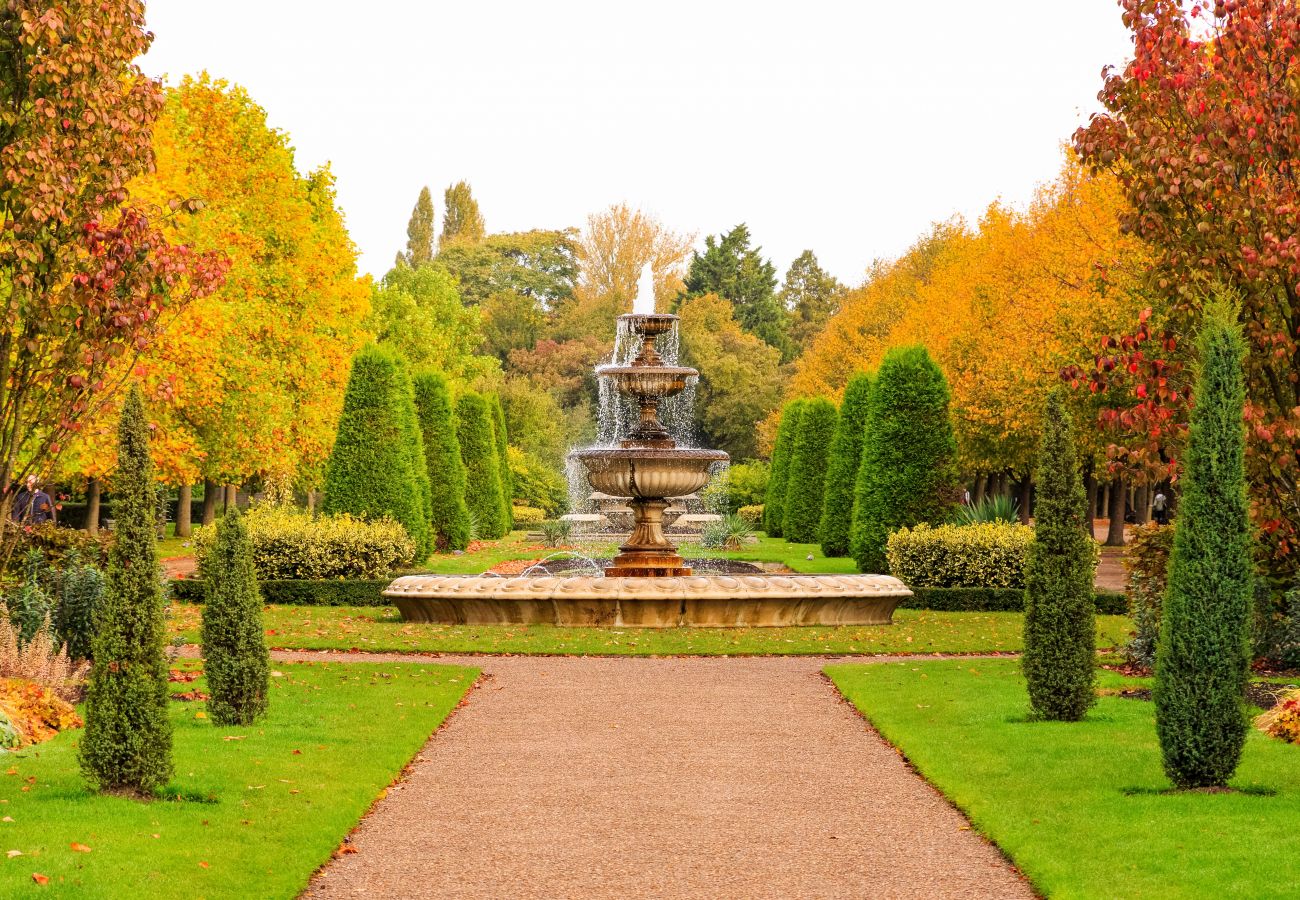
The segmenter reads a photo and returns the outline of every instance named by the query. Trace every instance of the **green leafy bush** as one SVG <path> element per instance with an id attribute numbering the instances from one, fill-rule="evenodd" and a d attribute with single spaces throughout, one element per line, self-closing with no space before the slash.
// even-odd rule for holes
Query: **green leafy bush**
<path id="1" fill-rule="evenodd" d="M 264 604 L 299 606 L 388 606 L 392 603 L 380 593 L 391 584 L 392 578 L 377 579 L 283 580 L 259 581 L 259 588 Z M 205 600 L 205 581 L 197 578 L 172 580 L 170 584 L 174 601 L 201 605 Z"/>
<path id="2" fill-rule="evenodd" d="M 466 472 L 461 456 L 449 391 L 445 380 L 439 372 L 425 371 L 417 374 L 413 381 L 414 396 L 419 419 L 431 499 L 431 524 L 435 548 L 440 552 L 464 550 L 469 542 L 469 515 L 465 500 Z"/>
<path id="3" fill-rule="evenodd" d="M 42 583 L 46 577 L 44 557 L 38 550 L 28 550 L 23 560 L 23 577 L 20 586 L 3 597 L 8 618 L 17 633 L 19 647 L 26 645 L 53 615 L 55 608 L 55 599 Z"/>
<path id="4" fill-rule="evenodd" d="M 119 427 L 118 465 L 114 480 L 115 541 L 109 557 L 100 625 L 93 640 L 93 664 L 85 700 L 85 729 L 78 746 L 82 772 L 91 785 L 101 791 L 148 796 L 168 782 L 172 774 L 172 733 L 168 710 L 168 673 L 164 653 L 164 598 L 157 575 L 155 500 L 148 432 L 139 388 L 132 386 L 124 404 Z"/>
<path id="5" fill-rule="evenodd" d="M 1198 341 L 1198 370 L 1186 449 L 1183 456 L 1182 494 L 1169 569 L 1155 673 L 1156 724 L 1166 773 L 1179 789 L 1223 786 L 1236 770 L 1249 726 L 1243 709 L 1249 662 L 1249 619 L 1252 595 L 1251 529 L 1245 479 L 1244 376 L 1241 368 L 1247 349 L 1235 310 L 1219 301 L 1208 303 Z"/>
<path id="6" fill-rule="evenodd" d="M 823 554 L 828 557 L 845 557 L 849 555 L 854 495 L 865 432 L 871 389 L 871 377 L 864 373 L 859 373 L 850 380 L 846 387 L 828 459 L 825 486 L 825 495 L 819 533 Z"/>
<path id="7" fill-rule="evenodd" d="M 206 599 L 202 614 L 201 636 L 204 667 L 210 694 L 207 708 L 214 725 L 250 725 L 266 712 L 269 699 L 270 660 L 265 641 L 262 620 L 262 603 L 254 570 L 252 541 L 238 511 L 232 508 L 215 525 L 216 536 L 205 563 Z"/>
<path id="8" fill-rule="evenodd" d="M 942 587 L 910 586 L 914 596 L 906 599 L 900 604 L 900 608 L 963 612 L 1023 612 L 1025 603 L 1025 592 L 1022 588 Z M 1101 589 L 1094 592 L 1094 604 L 1098 613 L 1110 615 L 1123 615 L 1126 610 L 1126 600 L 1123 593 Z"/>
<path id="9" fill-rule="evenodd" d="M 27 553 L 31 551 L 39 552 L 43 560 L 55 569 L 63 567 L 65 556 L 74 555 L 80 560 L 101 568 L 106 564 L 108 551 L 113 541 L 113 534 L 106 530 L 94 537 L 81 530 L 50 523 L 40 525 L 24 526 L 16 530 L 17 541 L 15 551 L 9 558 L 7 575 L 21 577 L 23 564 Z"/>
<path id="10" fill-rule="evenodd" d="M 753 529 L 757 529 L 761 527 L 763 519 L 764 509 L 762 504 L 748 505 L 740 507 L 737 512 L 741 519 Z"/>
<path id="11" fill-rule="evenodd" d="M 903 528 L 890 535 L 887 546 L 888 571 L 911 587 L 962 587 L 1023 588 L 1025 559 L 1034 535 L 1032 528 L 1004 523 L 986 523 L 968 526 L 919 524 L 913 528 Z"/>
<path id="12" fill-rule="evenodd" d="M 407 374 L 405 361 L 391 349 L 369 344 L 354 357 L 335 443 L 327 468 L 323 509 L 327 515 L 344 514 L 371 519 L 389 518 L 401 524 L 413 540 L 417 556 L 423 560 L 432 549 L 432 499 L 412 384 Z"/>
<path id="13" fill-rule="evenodd" d="M 505 518 L 505 500 L 497 446 L 492 423 L 492 413 L 488 403 L 480 394 L 466 390 L 458 399 L 456 408 L 457 432 L 463 461 L 467 470 L 466 502 L 480 539 L 499 539 L 508 533 L 509 525 Z"/>
<path id="14" fill-rule="evenodd" d="M 838 415 L 836 408 L 828 399 L 818 397 L 808 400 L 800 417 L 787 470 L 787 485 L 783 510 L 782 533 L 788 541 L 796 543 L 816 543 L 822 517 L 827 459 L 835 432 Z"/>
<path id="15" fill-rule="evenodd" d="M 750 461 L 743 463 L 734 463 L 722 469 L 720 473 L 712 479 L 701 495 L 705 508 L 718 514 L 735 513 L 743 506 L 761 506 L 765 499 L 770 473 L 770 465 L 762 461 Z"/>
<path id="16" fill-rule="evenodd" d="M 1134 637 L 1125 649 L 1130 663 L 1148 669 L 1154 666 L 1160 629 L 1161 611 L 1167 583 L 1167 570 L 1173 543 L 1174 527 L 1152 524 L 1134 527 L 1124 558 L 1126 573 L 1126 591 L 1129 603 L 1128 612 L 1134 624 Z"/>
<path id="17" fill-rule="evenodd" d="M 1093 596 L 1098 547 L 1088 532 L 1087 499 L 1078 464 L 1071 419 L 1062 387 L 1057 389 L 1047 399 L 1038 463 L 1034 538 L 1026 556 L 1025 577 L 1026 589 L 1023 668 L 1033 711 L 1046 720 L 1079 721 L 1094 703 L 1096 629 Z"/>
<path id="18" fill-rule="evenodd" d="M 856 485 L 850 551 L 861 572 L 881 572 L 887 564 L 886 545 L 891 532 L 922 523 L 937 524 L 946 521 L 960 493 L 955 470 L 956 446 L 949 417 L 949 388 L 943 374 L 922 346 L 894 348 L 887 353 L 872 386 L 861 461 Z"/>
<path id="19" fill-rule="evenodd" d="M 57 640 L 64 645 L 68 656 L 73 659 L 89 659 L 92 654 L 93 638 L 98 624 L 105 586 L 104 574 L 94 565 L 81 562 L 79 555 L 74 552 L 64 558 L 63 567 L 53 573 L 53 590 L 57 599 L 53 622 Z"/>
<path id="20" fill-rule="evenodd" d="M 784 520 L 784 506 L 788 483 L 788 470 L 799 426 L 799 419 L 807 402 L 801 398 L 788 402 L 783 409 L 772 454 L 769 478 L 764 503 L 764 529 L 770 537 L 781 537 Z"/>
<path id="21" fill-rule="evenodd" d="M 534 507 L 515 505 L 513 509 L 513 519 L 516 526 L 522 528 L 536 527 L 546 520 L 547 516 L 544 510 Z"/>
<path id="22" fill-rule="evenodd" d="M 977 503 L 969 505 L 960 505 L 955 508 L 949 521 L 956 525 L 970 525 L 989 522 L 1015 523 L 1019 521 L 1017 501 L 1013 497 L 1006 495 L 987 496 Z"/>
<path id="23" fill-rule="evenodd" d="M 314 517 L 304 511 L 285 506 L 257 505 L 244 516 L 243 523 L 249 534 L 256 576 L 261 580 L 287 579 L 377 578 L 409 564 L 415 559 L 416 547 L 404 527 L 390 519 L 368 521 L 345 514 Z M 205 527 L 195 532 L 195 550 L 200 570 L 206 576 L 216 537 L 215 528 Z"/>
<path id="24" fill-rule="evenodd" d="M 519 505 L 541 509 L 547 517 L 556 517 L 568 511 L 568 484 L 563 474 L 534 455 L 511 446 L 507 451 L 514 487 L 514 501 Z M 515 524 L 524 524 L 516 520 Z"/>

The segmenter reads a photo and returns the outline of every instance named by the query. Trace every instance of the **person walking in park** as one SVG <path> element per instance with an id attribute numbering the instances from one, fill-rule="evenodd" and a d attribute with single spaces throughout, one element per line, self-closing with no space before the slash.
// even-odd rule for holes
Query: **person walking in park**
<path id="1" fill-rule="evenodd" d="M 1155 521 L 1160 525 L 1167 525 L 1169 521 L 1168 502 L 1167 496 L 1161 491 L 1157 491 L 1153 499 L 1152 506 L 1152 511 Z"/>
<path id="2" fill-rule="evenodd" d="M 36 475 L 27 476 L 25 488 L 18 492 L 12 508 L 12 518 L 20 524 L 37 525 L 56 521 L 56 513 L 53 501 L 46 491 L 41 490 Z"/>

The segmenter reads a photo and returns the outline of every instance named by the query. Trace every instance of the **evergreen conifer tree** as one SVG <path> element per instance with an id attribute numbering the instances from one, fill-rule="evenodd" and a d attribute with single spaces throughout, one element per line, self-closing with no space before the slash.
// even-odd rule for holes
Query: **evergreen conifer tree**
<path id="1" fill-rule="evenodd" d="M 344 513 L 371 518 L 389 517 L 402 524 L 415 543 L 419 562 L 426 558 L 432 548 L 430 520 L 431 503 L 427 471 L 411 381 L 403 358 L 390 349 L 371 344 L 358 352 L 352 365 L 334 447 L 326 471 L 323 510 L 326 514 Z"/>
<path id="2" fill-rule="evenodd" d="M 513 528 L 513 512 L 514 482 L 513 473 L 509 465 L 508 435 L 503 408 L 499 396 L 495 393 L 489 396 L 489 403 L 492 416 L 493 434 L 498 460 L 498 467 L 502 485 L 503 515 L 507 532 Z"/>
<path id="3" fill-rule="evenodd" d="M 825 482 L 825 496 L 819 534 L 823 554 L 828 557 L 844 557 L 849 555 L 854 496 L 865 431 L 872 378 L 865 373 L 859 373 L 850 380 L 845 390 L 828 459 Z"/>
<path id="4" fill-rule="evenodd" d="M 795 543 L 812 543 L 816 541 L 818 529 L 823 512 L 824 486 L 829 449 L 835 433 L 837 416 L 836 406 L 827 399 L 818 397 L 809 400 L 801 415 L 787 470 L 787 489 L 784 503 L 782 532 L 786 540 Z"/>
<path id="5" fill-rule="evenodd" d="M 431 492 L 431 524 L 437 549 L 442 552 L 465 549 L 469 541 L 469 515 L 465 500 L 466 470 L 461 456 L 450 395 L 445 378 L 435 370 L 418 373 L 414 380 L 415 398 L 421 426 L 425 458 Z"/>
<path id="6" fill-rule="evenodd" d="M 1249 662 L 1249 613 L 1252 588 L 1251 535 L 1244 466 L 1245 431 L 1243 423 L 1245 343 L 1235 310 L 1221 299 L 1208 303 L 1198 340 L 1199 358 L 1187 447 L 1183 456 L 1178 520 L 1169 568 L 1156 661 L 1155 701 L 1157 729 L 1166 773 L 1179 789 L 1224 786 L 1237 768 L 1248 727 L 1244 701 Z"/>
<path id="7" fill-rule="evenodd" d="M 788 469 L 799 424 L 799 419 L 806 401 L 797 399 L 787 403 L 783 410 L 773 449 L 763 517 L 764 529 L 769 537 L 782 537 L 784 517 L 784 504 L 788 483 Z"/>
<path id="8" fill-rule="evenodd" d="M 922 346 L 893 348 L 886 354 L 872 388 L 862 454 L 855 491 L 851 552 L 861 572 L 884 573 L 887 568 L 885 545 L 890 532 L 922 523 L 938 524 L 945 520 L 960 493 L 955 470 L 956 447 L 948 411 L 950 392 L 943 373 Z"/>
<path id="9" fill-rule="evenodd" d="M 429 189 L 426 185 L 421 190 L 409 221 L 407 229 L 408 240 L 405 252 L 399 254 L 398 261 L 404 262 L 413 269 L 434 259 L 434 225 L 435 213 Z"/>
<path id="10" fill-rule="evenodd" d="M 266 712 L 269 699 L 270 661 L 264 635 L 261 597 L 255 572 L 251 539 L 237 508 L 232 507 L 217 523 L 215 543 L 203 563 L 205 590 L 201 635 L 204 666 L 210 697 L 207 706 L 213 725 L 251 725 Z"/>
<path id="11" fill-rule="evenodd" d="M 1097 548 L 1087 529 L 1087 498 L 1080 473 L 1070 416 L 1060 387 L 1048 396 L 1038 463 L 1034 538 L 1025 561 L 1025 604 L 1023 669 L 1033 710 L 1042 719 L 1078 722 L 1094 703 L 1095 647 L 1094 580 Z"/>
<path id="12" fill-rule="evenodd" d="M 486 539 L 498 539 L 509 531 L 503 517 L 503 495 L 498 455 L 488 401 L 478 393 L 466 391 L 457 399 L 456 410 L 457 435 L 462 457 L 467 473 L 466 502 L 479 536 Z"/>
<path id="13" fill-rule="evenodd" d="M 444 194 L 444 205 L 445 209 L 441 239 L 442 246 L 446 247 L 455 242 L 480 242 L 485 236 L 485 223 L 478 204 L 467 181 L 460 181 L 447 188 Z"/>
<path id="14" fill-rule="evenodd" d="M 168 713 L 168 671 L 164 656 L 164 607 L 156 551 L 157 506 L 149 448 L 149 435 L 139 388 L 133 385 L 124 403 L 119 426 L 118 465 L 113 481 L 115 542 L 110 550 L 98 630 L 92 641 L 94 662 L 87 689 L 85 712 L 86 728 L 79 745 L 81 770 L 89 782 L 100 791 L 145 796 L 166 785 L 172 774 L 172 731 Z"/>

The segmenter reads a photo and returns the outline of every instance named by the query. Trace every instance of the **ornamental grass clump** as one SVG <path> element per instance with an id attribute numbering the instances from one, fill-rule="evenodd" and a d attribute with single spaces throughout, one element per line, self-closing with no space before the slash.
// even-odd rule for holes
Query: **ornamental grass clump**
<path id="1" fill-rule="evenodd" d="M 864 373 L 859 373 L 850 380 L 846 387 L 827 461 L 822 517 L 819 526 L 819 538 L 823 554 L 827 557 L 845 557 L 849 555 L 854 495 L 858 469 L 860 463 L 870 397 L 871 377 Z"/>
<path id="2" fill-rule="evenodd" d="M 1079 721 L 1095 701 L 1095 639 L 1094 580 L 1098 550 L 1087 530 L 1087 498 L 1079 469 L 1070 415 L 1061 388 L 1048 395 L 1037 469 L 1038 496 L 1033 540 L 1028 549 L 1025 570 L 1025 646 L 1022 663 L 1033 713 L 1046 720 Z"/>
<path id="3" fill-rule="evenodd" d="M 787 484 L 783 511 L 782 532 L 787 541 L 798 543 L 812 543 L 818 541 L 818 530 L 822 518 L 827 458 L 834 435 L 838 415 L 835 405 L 823 398 L 814 398 L 808 401 L 800 417 L 787 471 Z"/>
<path id="4" fill-rule="evenodd" d="M 210 696 L 207 706 L 213 725 L 250 725 L 265 713 L 268 705 L 270 662 L 264 636 L 261 599 L 254 567 L 251 541 L 237 509 L 232 507 L 216 525 L 215 542 L 204 565 L 205 593 L 201 631 L 202 651 Z"/>
<path id="5" fill-rule="evenodd" d="M 119 425 L 118 466 L 113 480 L 115 541 L 109 555 L 102 609 L 92 648 L 94 662 L 88 686 L 85 707 L 86 731 L 79 744 L 81 769 L 88 782 L 99 791 L 146 796 L 165 785 L 172 775 L 172 734 L 168 711 L 168 673 L 164 653 L 164 597 L 159 579 L 156 549 L 155 496 L 147 426 L 139 388 L 133 385 L 124 404 Z"/>
<path id="6" fill-rule="evenodd" d="M 764 529 L 770 537 L 781 537 L 784 519 L 784 506 L 788 484 L 788 470 L 799 426 L 799 420 L 806 403 L 802 398 L 788 402 L 783 409 L 771 458 L 770 471 L 764 503 Z"/>
<path id="7" fill-rule="evenodd" d="M 1199 355 L 1187 447 L 1182 460 L 1182 494 L 1169 569 L 1156 662 L 1154 693 L 1157 729 L 1166 773 L 1179 789 L 1225 786 L 1237 767 L 1249 727 L 1244 705 L 1249 663 L 1249 619 L 1252 590 L 1251 534 L 1244 468 L 1245 430 L 1243 423 L 1245 392 L 1242 365 L 1247 350 L 1234 308 L 1218 299 L 1207 306 L 1198 340 Z"/>

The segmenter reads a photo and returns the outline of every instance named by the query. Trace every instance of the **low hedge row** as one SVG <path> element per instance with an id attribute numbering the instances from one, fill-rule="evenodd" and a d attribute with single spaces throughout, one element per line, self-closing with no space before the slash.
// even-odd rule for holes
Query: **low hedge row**
<path id="1" fill-rule="evenodd" d="M 1019 588 L 943 587 L 912 586 L 913 596 L 903 601 L 901 608 L 941 611 L 996 612 L 1021 612 L 1024 606 L 1024 590 Z M 1097 590 L 1094 595 L 1096 612 L 1100 614 L 1124 615 L 1128 612 L 1125 595 L 1121 592 L 1106 590 Z"/>
<path id="2" fill-rule="evenodd" d="M 334 580 L 268 580 L 259 582 L 263 600 L 267 604 L 302 606 L 388 606 L 392 603 L 380 593 L 390 584 L 392 579 L 338 579 Z M 171 582 L 173 600 L 190 603 L 202 603 L 204 599 L 204 583 L 201 578 L 175 580 Z"/>

